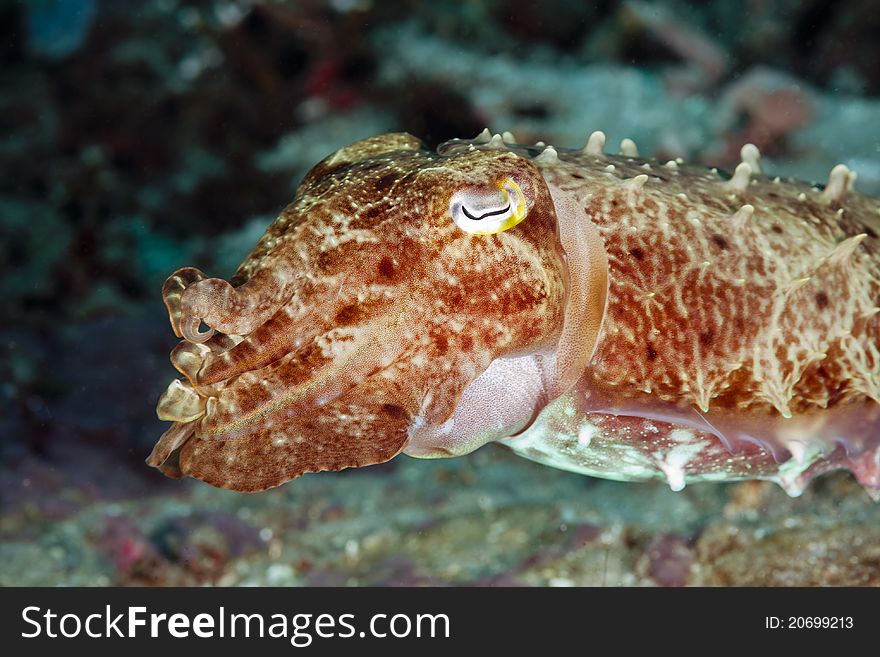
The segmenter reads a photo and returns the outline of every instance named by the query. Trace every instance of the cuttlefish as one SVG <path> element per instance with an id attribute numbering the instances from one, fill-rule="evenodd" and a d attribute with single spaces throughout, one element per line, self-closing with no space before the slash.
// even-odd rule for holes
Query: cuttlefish
<path id="1" fill-rule="evenodd" d="M 173 423 L 147 460 L 171 477 L 191 476 L 216 486 L 242 491 L 266 490 L 306 473 L 371 465 L 405 454 L 426 458 L 460 456 L 495 441 L 536 462 L 575 472 L 618 480 L 664 479 L 675 491 L 694 481 L 773 480 L 797 496 L 812 477 L 833 469 L 848 469 L 875 499 L 880 495 L 880 201 L 854 191 L 855 173 L 838 164 L 824 186 L 764 176 L 757 148 L 747 145 L 734 172 L 640 158 L 634 143 L 625 139 L 617 155 L 605 153 L 603 133 L 593 132 L 582 150 L 516 144 L 512 135 L 483 133 L 471 140 L 455 139 L 432 151 L 408 133 L 386 134 L 348 145 L 317 164 L 229 282 L 183 267 L 166 280 L 163 294 L 178 343 L 170 357 L 179 374 L 159 400 L 158 416 Z"/>

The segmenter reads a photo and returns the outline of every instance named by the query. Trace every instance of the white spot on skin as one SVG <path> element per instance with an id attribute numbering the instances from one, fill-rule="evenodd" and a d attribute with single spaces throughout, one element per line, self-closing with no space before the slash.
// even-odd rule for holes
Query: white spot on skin
<path id="1" fill-rule="evenodd" d="M 581 424 L 578 433 L 578 445 L 583 448 L 588 448 L 593 438 L 599 431 L 597 427 L 585 422 Z"/>
<path id="2" fill-rule="evenodd" d="M 703 441 L 691 442 L 694 434 L 685 430 L 675 430 L 669 436 L 679 443 L 665 452 L 659 452 L 655 455 L 657 459 L 657 464 L 666 477 L 671 490 L 677 492 L 685 488 L 685 467 L 700 454 L 704 446 Z"/>
<path id="3" fill-rule="evenodd" d="M 694 439 L 694 435 L 691 431 L 684 429 L 676 429 L 670 432 L 669 437 L 673 441 L 681 443 L 691 443 Z M 658 430 L 652 425 L 648 425 L 656 432 Z"/>

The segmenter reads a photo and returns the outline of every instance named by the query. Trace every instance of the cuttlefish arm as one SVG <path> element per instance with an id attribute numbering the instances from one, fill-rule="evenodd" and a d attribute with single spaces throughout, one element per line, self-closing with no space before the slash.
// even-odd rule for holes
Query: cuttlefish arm
<path id="1" fill-rule="evenodd" d="M 225 334 L 247 335 L 271 318 L 288 300 L 294 291 L 296 277 L 288 263 L 277 260 L 270 265 L 260 268 L 242 286 L 236 287 L 221 278 L 206 278 L 200 270 L 190 267 L 180 269 L 168 278 L 163 288 L 163 297 L 175 335 L 193 343 L 206 342 L 216 331 Z M 199 330 L 202 323 L 208 326 L 207 330 Z"/>
<path id="2" fill-rule="evenodd" d="M 404 347 L 394 336 L 407 329 L 406 299 L 398 302 L 380 319 L 374 317 L 344 358 L 334 358 L 316 345 L 293 352 L 269 366 L 243 373 L 223 385 L 217 394 L 204 397 L 185 383 L 173 383 L 159 407 L 166 419 L 175 419 L 174 412 L 198 413 L 198 418 L 183 417 L 161 438 L 148 462 L 174 477 L 183 472 L 214 485 L 243 491 L 264 490 L 307 472 L 356 467 L 388 460 L 400 452 L 407 440 L 409 427 L 422 402 L 416 390 L 400 389 L 395 379 L 380 374 L 394 364 Z"/>
<path id="3" fill-rule="evenodd" d="M 194 343 L 185 339 L 171 352 L 171 363 L 195 386 L 206 386 L 228 379 L 244 372 L 259 369 L 274 362 L 293 349 L 297 349 L 306 344 L 320 333 L 323 324 L 307 311 L 286 303 L 274 315 L 247 335 L 226 342 L 221 346 L 214 338 L 203 343 Z"/>

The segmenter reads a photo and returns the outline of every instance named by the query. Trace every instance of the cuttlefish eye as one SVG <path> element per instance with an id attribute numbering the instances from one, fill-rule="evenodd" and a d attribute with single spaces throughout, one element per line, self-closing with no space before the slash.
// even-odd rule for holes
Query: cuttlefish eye
<path id="1" fill-rule="evenodd" d="M 518 185 L 510 179 L 503 179 L 495 184 L 497 190 L 482 188 L 470 188 L 460 191 L 453 195 L 450 201 L 450 213 L 457 226 L 466 232 L 478 235 L 489 235 L 505 231 L 519 224 L 527 214 L 526 198 Z"/>

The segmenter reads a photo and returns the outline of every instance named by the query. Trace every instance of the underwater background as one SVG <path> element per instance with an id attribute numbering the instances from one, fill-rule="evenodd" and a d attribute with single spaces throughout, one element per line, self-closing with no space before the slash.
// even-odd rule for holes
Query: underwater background
<path id="1" fill-rule="evenodd" d="M 745 142 L 759 145 L 766 173 L 822 181 L 840 161 L 859 173 L 858 190 L 880 196 L 880 2 L 874 0 L 569 1 L 243 0 L 0 0 L 0 482 L 0 585 L 371 585 L 880 585 L 880 509 L 847 473 L 821 477 L 795 500 L 770 483 L 699 484 L 673 494 L 665 484 L 631 484 L 597 480 L 540 466 L 491 444 L 468 457 L 433 462 L 400 457 L 385 465 L 306 477 L 256 496 L 218 490 L 193 480 L 169 481 L 143 461 L 166 425 L 155 417 L 156 400 L 174 374 L 167 357 L 175 342 L 159 292 L 166 275 L 191 264 L 214 276 L 229 277 L 314 164 L 342 145 L 386 131 L 409 131 L 433 146 L 452 137 L 471 137 L 484 128 L 512 131 L 520 141 L 581 147 L 592 130 L 605 130 L 611 145 L 634 138 L 642 154 L 733 169 Z"/>

